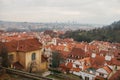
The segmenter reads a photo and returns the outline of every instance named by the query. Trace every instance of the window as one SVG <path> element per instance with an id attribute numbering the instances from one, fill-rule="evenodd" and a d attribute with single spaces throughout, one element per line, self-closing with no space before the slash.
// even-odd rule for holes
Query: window
<path id="1" fill-rule="evenodd" d="M 79 65 L 76 65 L 76 68 L 79 68 Z"/>
<path id="2" fill-rule="evenodd" d="M 66 61 L 69 62 L 69 59 Z"/>
<path id="3" fill-rule="evenodd" d="M 8 58 L 11 64 L 13 61 L 14 56 L 15 55 L 12 54 L 8 55 Z"/>
<path id="4" fill-rule="evenodd" d="M 115 70 L 117 70 L 117 64 L 115 67 Z"/>
<path id="5" fill-rule="evenodd" d="M 32 60 L 35 60 L 36 58 L 36 54 L 34 53 L 32 53 Z"/>
<path id="6" fill-rule="evenodd" d="M 105 74 L 99 73 L 99 75 L 103 77 L 104 75 Z"/>
<path id="7" fill-rule="evenodd" d="M 52 67 L 51 63 L 49 66 L 50 67 Z"/>
<path id="8" fill-rule="evenodd" d="M 82 60 L 84 57 L 81 57 Z"/>
<path id="9" fill-rule="evenodd" d="M 75 56 L 76 59 L 79 59 L 79 56 Z"/>
<path id="10" fill-rule="evenodd" d="M 69 55 L 69 57 L 73 57 L 73 55 Z"/>
<path id="11" fill-rule="evenodd" d="M 89 77 L 85 77 L 85 80 L 89 80 Z"/>

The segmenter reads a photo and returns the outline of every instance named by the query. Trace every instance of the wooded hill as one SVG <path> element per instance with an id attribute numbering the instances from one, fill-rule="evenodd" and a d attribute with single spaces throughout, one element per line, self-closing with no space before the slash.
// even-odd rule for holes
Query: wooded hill
<path id="1" fill-rule="evenodd" d="M 112 42 L 120 42 L 120 21 L 116 21 L 118 22 L 115 22 L 109 25 L 105 26 L 104 26 L 101 28 L 97 28 L 89 31 L 81 30 L 71 31 L 67 31 L 64 35 L 60 35 L 60 38 L 72 38 L 76 41 L 80 42 L 81 41 L 85 41 L 89 42 L 93 40 L 107 41 Z"/>

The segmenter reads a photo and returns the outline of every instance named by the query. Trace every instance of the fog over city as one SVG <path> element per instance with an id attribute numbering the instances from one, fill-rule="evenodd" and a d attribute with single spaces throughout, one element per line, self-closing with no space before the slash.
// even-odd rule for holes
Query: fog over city
<path id="1" fill-rule="evenodd" d="M 7 21 L 27 22 L 62 22 L 74 22 L 94 24 L 109 24 L 115 21 L 119 20 L 120 16 L 120 0 L 0 0 L 0 20 Z"/>

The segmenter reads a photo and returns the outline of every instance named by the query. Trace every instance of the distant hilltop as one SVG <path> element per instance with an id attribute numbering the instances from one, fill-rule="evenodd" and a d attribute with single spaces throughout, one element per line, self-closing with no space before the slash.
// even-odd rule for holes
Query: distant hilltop
<path id="1" fill-rule="evenodd" d="M 52 23 L 40 23 L 26 22 L 16 22 L 4 21 L 0 21 L 0 30 L 11 31 L 37 31 L 52 30 L 59 30 L 63 31 L 72 30 L 79 30 L 77 29 L 85 30 L 89 30 L 93 29 L 97 27 L 101 27 L 104 25 L 96 24 L 87 24 L 73 23 L 60 23 L 56 22 Z"/>
<path id="2" fill-rule="evenodd" d="M 94 40 L 104 41 L 115 42 L 119 42 L 120 44 L 120 20 L 115 22 L 114 22 L 111 24 L 106 26 L 100 27 L 102 28 L 93 29 L 88 31 L 80 30 L 70 31 L 66 31 L 66 33 L 65 34 L 60 36 L 62 38 L 73 38 L 74 40 L 79 42 L 84 41 L 90 42 Z"/>

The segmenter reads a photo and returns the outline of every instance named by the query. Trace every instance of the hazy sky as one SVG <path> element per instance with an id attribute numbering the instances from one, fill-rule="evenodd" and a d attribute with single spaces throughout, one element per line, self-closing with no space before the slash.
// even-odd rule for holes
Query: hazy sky
<path id="1" fill-rule="evenodd" d="M 113 22 L 114 21 L 120 20 L 120 0 L 0 0 L 0 20 L 11 21 L 17 21 L 24 22 L 22 21 L 31 22 L 57 22 L 55 21 L 61 22 L 76 21 L 82 23 L 88 23 L 105 24 L 109 24 Z"/>

